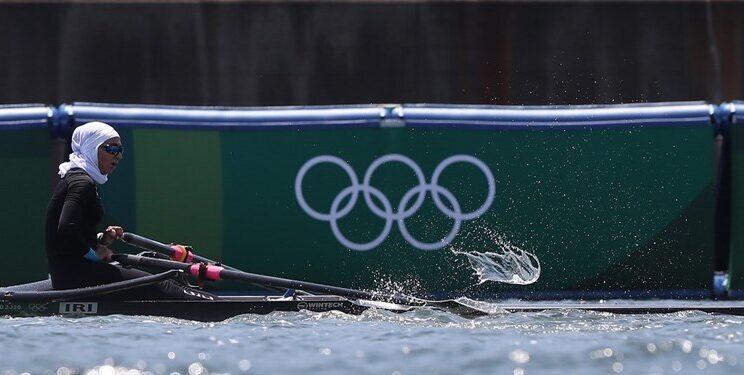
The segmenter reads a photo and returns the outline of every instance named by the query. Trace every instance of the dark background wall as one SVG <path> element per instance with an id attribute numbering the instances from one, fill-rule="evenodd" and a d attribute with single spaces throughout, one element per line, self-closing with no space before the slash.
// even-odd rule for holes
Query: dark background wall
<path id="1" fill-rule="evenodd" d="M 572 2 L 247 2 L 132 3 L 102 2 L 0 3 L 0 104 L 29 102 L 58 103 L 74 101 L 200 105 L 299 105 L 402 102 L 497 104 L 573 104 L 697 100 L 717 101 L 742 97 L 742 28 L 744 4 L 726 3 Z"/>

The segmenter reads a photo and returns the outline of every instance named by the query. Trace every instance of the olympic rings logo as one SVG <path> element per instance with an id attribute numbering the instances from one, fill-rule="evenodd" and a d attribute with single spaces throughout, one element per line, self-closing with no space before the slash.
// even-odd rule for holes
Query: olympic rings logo
<path id="1" fill-rule="evenodd" d="M 452 242 L 458 234 L 463 221 L 469 221 L 478 218 L 490 208 L 495 196 L 495 181 L 492 172 L 484 162 L 470 155 L 463 154 L 450 156 L 438 164 L 431 177 L 431 183 L 427 182 L 422 170 L 411 158 L 400 154 L 387 154 L 373 161 L 366 171 L 362 183 L 350 165 L 338 157 L 330 155 L 317 156 L 307 161 L 298 171 L 295 181 L 295 192 L 298 203 L 309 216 L 318 220 L 329 222 L 333 233 L 337 240 L 347 248 L 358 251 L 367 251 L 379 246 L 391 232 L 393 222 L 397 223 L 398 229 L 407 242 L 416 248 L 423 250 L 435 250 L 443 248 Z M 471 212 L 462 212 L 460 203 L 450 191 L 438 184 L 440 176 L 445 169 L 455 163 L 470 163 L 479 169 L 486 178 L 488 191 L 486 199 L 480 207 Z M 330 163 L 338 166 L 348 175 L 351 184 L 339 192 L 334 198 L 328 213 L 320 212 L 310 207 L 305 199 L 302 187 L 305 176 L 310 169 L 321 163 Z M 423 205 L 427 193 L 430 193 L 437 208 L 445 215 L 455 221 L 447 235 L 442 240 L 430 243 L 420 241 L 412 236 L 404 221 L 414 215 Z M 340 232 L 338 221 L 350 213 L 357 201 L 361 192 L 365 202 L 374 215 L 386 221 L 383 230 L 375 239 L 366 243 L 357 243 L 350 240 Z M 374 173 L 381 165 L 393 162 L 403 163 L 413 171 L 419 184 L 405 193 L 395 209 L 389 199 L 381 191 L 370 184 Z M 382 203 L 382 208 L 372 199 L 372 196 Z M 346 197 L 351 197 L 345 205 L 341 205 Z M 411 207 L 407 207 L 415 196 L 415 201 Z M 443 203 L 443 199 L 449 203 L 449 207 Z"/>
<path id="2" fill-rule="evenodd" d="M 31 304 L 27 305 L 30 311 L 35 312 L 40 312 L 46 310 L 47 308 L 45 304 Z"/>

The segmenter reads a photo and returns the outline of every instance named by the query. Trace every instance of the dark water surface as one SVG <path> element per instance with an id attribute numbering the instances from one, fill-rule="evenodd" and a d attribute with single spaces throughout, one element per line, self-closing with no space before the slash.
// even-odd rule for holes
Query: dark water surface
<path id="1" fill-rule="evenodd" d="M 735 374 L 744 373 L 744 317 L 715 315 L 695 311 L 660 315 L 626 315 L 568 310 L 538 313 L 500 313 L 475 319 L 467 319 L 441 311 L 423 310 L 402 314 L 371 310 L 358 317 L 337 313 L 275 313 L 265 316 L 247 315 L 214 324 L 164 318 L 120 316 L 78 318 L 0 318 L 0 374 L 157 374 L 171 375 L 315 373 L 332 374 L 553 374 Z"/>

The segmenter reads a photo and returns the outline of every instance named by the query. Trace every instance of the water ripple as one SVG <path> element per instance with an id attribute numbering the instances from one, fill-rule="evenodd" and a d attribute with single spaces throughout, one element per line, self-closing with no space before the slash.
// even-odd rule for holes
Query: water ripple
<path id="1" fill-rule="evenodd" d="M 60 317 L 0 319 L 0 344 L 4 355 L 0 357 L 0 375 L 23 374 L 124 374 L 187 375 L 302 372 L 391 374 L 448 373 L 506 373 L 510 374 L 683 373 L 698 372 L 727 374 L 742 372 L 744 363 L 744 320 L 738 317 L 693 312 L 653 315 L 623 315 L 575 310 L 554 310 L 538 313 L 500 313 L 490 316 L 468 319 L 434 309 L 424 309 L 402 314 L 372 309 L 358 316 L 332 312 L 319 313 L 303 312 L 295 313 L 279 312 L 266 315 L 244 315 L 221 322 L 207 323 L 156 317 L 116 316 L 67 319 Z"/>

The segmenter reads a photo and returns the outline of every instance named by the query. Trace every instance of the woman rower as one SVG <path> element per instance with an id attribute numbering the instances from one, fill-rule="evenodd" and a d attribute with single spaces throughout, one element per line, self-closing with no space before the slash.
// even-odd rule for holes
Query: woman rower
<path id="1" fill-rule="evenodd" d="M 121 226 L 108 226 L 104 232 L 96 234 L 96 228 L 104 214 L 96 186 L 104 184 L 123 158 L 123 148 L 120 136 L 111 126 L 101 122 L 90 122 L 75 129 L 72 136 L 72 152 L 68 161 L 59 165 L 59 175 L 61 179 L 56 186 L 47 209 L 45 247 L 53 289 L 70 289 L 110 283 L 150 275 L 144 271 L 124 268 L 107 263 L 112 255 L 109 245 L 124 234 Z M 172 281 L 167 281 L 117 294 L 117 298 L 135 297 L 143 299 L 199 299 L 212 297 L 203 292 L 195 292 Z"/>

